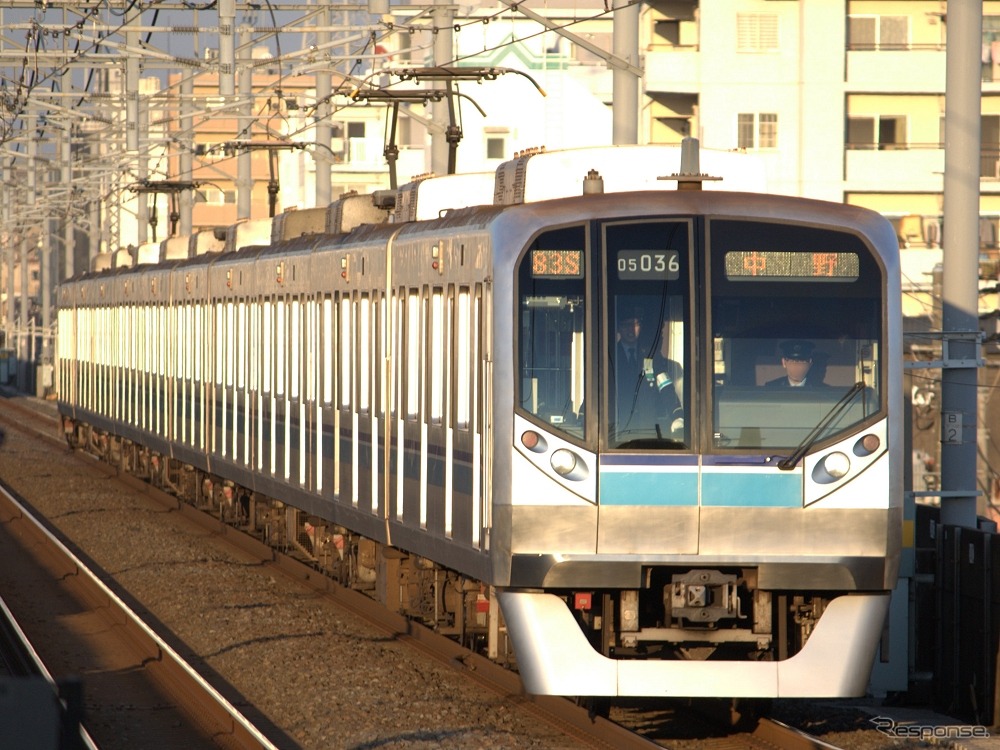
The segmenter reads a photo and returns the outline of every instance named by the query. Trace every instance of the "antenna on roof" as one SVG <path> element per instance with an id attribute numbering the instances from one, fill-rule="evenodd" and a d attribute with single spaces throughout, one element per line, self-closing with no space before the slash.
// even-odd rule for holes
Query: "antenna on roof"
<path id="1" fill-rule="evenodd" d="M 700 172 L 700 155 L 698 139 L 689 136 L 682 139 L 681 148 L 681 159 L 680 172 L 672 175 L 660 176 L 657 180 L 676 180 L 678 184 L 677 190 L 701 190 L 703 181 L 722 181 L 721 177 L 705 175 Z"/>

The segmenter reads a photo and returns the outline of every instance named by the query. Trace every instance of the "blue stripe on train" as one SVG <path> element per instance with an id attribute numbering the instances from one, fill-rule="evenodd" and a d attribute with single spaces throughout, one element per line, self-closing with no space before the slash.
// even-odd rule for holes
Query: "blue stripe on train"
<path id="1" fill-rule="evenodd" d="M 613 470 L 610 464 L 602 461 L 599 488 L 599 500 L 601 505 L 618 506 L 695 506 L 699 504 L 698 470 L 638 471 L 621 470 L 619 463 Z M 721 472 L 703 472 L 701 476 L 701 505 L 715 507 L 803 507 L 802 478 L 800 472 L 750 471 L 730 471 Z"/>
<path id="2" fill-rule="evenodd" d="M 729 471 L 722 473 L 704 472 L 702 476 L 702 506 L 754 507 L 802 507 L 803 502 L 802 487 L 802 476 L 800 472 L 752 471 L 748 472 Z"/>
<path id="3" fill-rule="evenodd" d="M 617 471 L 602 469 L 600 476 L 599 498 L 602 505 L 637 506 L 696 506 L 698 501 L 698 476 L 696 471 L 671 473 Z"/>

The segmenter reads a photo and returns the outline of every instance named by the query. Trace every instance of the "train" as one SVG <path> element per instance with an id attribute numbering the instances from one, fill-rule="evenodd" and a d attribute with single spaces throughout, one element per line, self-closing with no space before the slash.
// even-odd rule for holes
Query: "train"
<path id="1" fill-rule="evenodd" d="M 682 148 L 659 146 L 619 146 L 566 152 L 524 152 L 479 178 L 427 177 L 390 191 L 344 195 L 329 206 L 281 213 L 248 246 L 234 242 L 237 228 L 192 237 L 100 264 L 58 286 L 57 399 L 67 440 L 300 557 L 339 580 L 517 669 L 528 693 L 585 697 L 845 697 L 865 694 L 899 567 L 903 522 L 902 321 L 897 237 L 888 220 L 864 208 L 742 189 L 759 183 L 760 173 L 741 154 L 701 154 L 725 180 L 712 184 L 698 169 L 676 172 Z"/>

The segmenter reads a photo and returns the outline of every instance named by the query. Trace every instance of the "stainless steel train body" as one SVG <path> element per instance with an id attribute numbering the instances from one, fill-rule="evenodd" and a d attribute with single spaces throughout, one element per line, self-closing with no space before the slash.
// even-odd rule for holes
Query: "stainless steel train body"
<path id="1" fill-rule="evenodd" d="M 363 226 L 347 234 L 307 236 L 269 246 L 78 277 L 59 288 L 59 404 L 70 430 L 88 429 L 139 444 L 153 459 L 193 467 L 237 496 L 270 498 L 483 583 L 498 602 L 528 691 L 567 695 L 842 696 L 864 692 L 896 574 L 902 525 L 901 334 L 897 242 L 889 223 L 866 210 L 793 198 L 709 191 L 646 191 L 461 209 L 431 221 Z M 808 342 L 814 388 L 767 387 L 782 376 L 781 346 L 789 341 Z M 622 319 L 638 332 L 639 374 L 626 376 L 618 360 Z"/>

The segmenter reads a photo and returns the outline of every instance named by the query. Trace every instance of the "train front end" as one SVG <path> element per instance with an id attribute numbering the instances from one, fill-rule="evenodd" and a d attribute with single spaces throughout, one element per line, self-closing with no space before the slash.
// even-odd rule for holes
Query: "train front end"
<path id="1" fill-rule="evenodd" d="M 896 578 L 902 530 L 901 334 L 898 248 L 889 222 L 866 210 L 802 199 L 712 191 L 599 195 L 515 207 L 499 221 L 493 237 L 496 275 L 512 282 L 495 284 L 494 451 L 491 548 L 500 588 L 500 603 L 527 690 L 544 694 L 615 696 L 833 697 L 864 694 Z"/>

